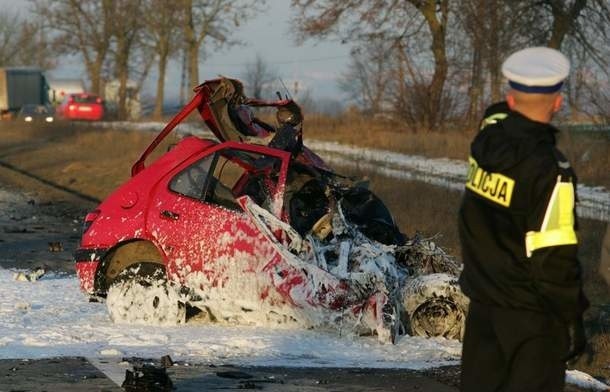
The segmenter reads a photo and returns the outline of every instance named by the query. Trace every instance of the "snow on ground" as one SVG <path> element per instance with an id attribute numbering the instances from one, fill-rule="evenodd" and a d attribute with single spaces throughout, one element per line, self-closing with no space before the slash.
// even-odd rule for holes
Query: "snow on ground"
<path id="1" fill-rule="evenodd" d="M 24 195 L 19 193 L 13 192 L 0 188 L 0 203 L 3 203 L 3 207 L 0 211 L 0 219 L 6 219 L 7 216 L 10 215 L 11 209 L 10 207 L 19 204 L 23 205 L 27 204 L 27 200 Z"/>
<path id="2" fill-rule="evenodd" d="M 0 359 L 28 358 L 32 359 L 62 356 L 80 356 L 96 358 L 129 357 L 157 358 L 166 355 L 189 362 L 217 364 L 228 363 L 247 366 L 322 367 L 399 368 L 420 369 L 459 363 L 461 345 L 458 341 L 441 338 L 401 337 L 395 345 L 379 343 L 376 338 L 368 337 L 342 336 L 335 332 L 304 330 L 274 329 L 194 323 L 175 327 L 115 325 L 109 320 L 104 303 L 89 303 L 79 289 L 77 278 L 72 275 L 49 274 L 34 282 L 15 280 L 17 272 L 0 268 Z M 566 372 L 566 382 L 591 390 L 608 390 L 609 387 L 585 373 L 575 370 Z"/>
<path id="3" fill-rule="evenodd" d="M 597 380 L 588 374 L 577 370 L 571 370 L 566 372 L 566 383 L 570 384 L 575 385 L 582 388 L 587 390 L 600 391 L 606 391 L 610 390 L 610 386 L 607 385 Z"/>
<path id="4" fill-rule="evenodd" d="M 365 148 L 341 144 L 336 142 L 326 142 L 308 139 L 306 145 L 321 156 L 330 164 L 365 169 L 392 178 L 420 181 L 447 188 L 462 191 L 465 183 L 467 170 L 467 162 L 460 160 L 441 158 L 428 158 L 420 156 L 409 155 L 385 150 Z M 610 192 L 602 187 L 590 186 L 579 184 L 578 189 L 579 201 L 577 207 L 578 212 L 581 217 L 610 222 Z M 131 129 L 149 132 L 160 132 L 166 124 L 159 122 L 99 122 L 90 125 L 119 129 Z M 176 129 L 179 134 L 193 134 L 204 137 L 214 137 L 203 123 L 180 123 Z"/>
<path id="5" fill-rule="evenodd" d="M 105 304 L 88 302 L 79 289 L 76 277 L 71 275 L 46 275 L 34 282 L 14 281 L 15 271 L 0 269 L 0 358 L 37 358 L 74 355 L 90 357 L 120 356 L 158 357 L 168 354 L 173 358 L 206 363 L 228 363 L 255 366 L 362 367 L 385 368 L 407 368 L 416 369 L 458 363 L 462 345 L 457 341 L 440 338 L 402 337 L 396 345 L 381 344 L 373 337 L 340 336 L 337 332 L 304 330 L 272 329 L 238 326 L 224 326 L 196 323 L 173 327 L 113 325 L 107 314 Z"/>
<path id="6" fill-rule="evenodd" d="M 328 163 L 344 166 L 362 168 L 393 178 L 421 181 L 435 185 L 457 190 L 463 190 L 467 171 L 467 165 L 465 161 L 443 158 L 428 158 L 398 153 L 385 150 L 363 148 L 341 144 L 334 142 L 325 142 L 310 140 L 305 143 L 313 150 L 322 155 Z M 577 208 L 580 216 L 603 221 L 610 221 L 610 193 L 602 187 L 595 187 L 579 184 L 578 189 L 579 202 Z"/>
<path id="7" fill-rule="evenodd" d="M 79 125 L 91 127 L 104 128 L 120 130 L 125 129 L 146 132 L 158 133 L 162 131 L 166 124 L 166 123 L 153 121 L 143 122 L 119 121 L 100 121 L 98 122 L 78 122 Z M 207 137 L 214 137 L 214 135 L 209 131 L 204 123 L 200 122 L 181 122 L 175 129 L 181 134 L 194 134 Z"/>

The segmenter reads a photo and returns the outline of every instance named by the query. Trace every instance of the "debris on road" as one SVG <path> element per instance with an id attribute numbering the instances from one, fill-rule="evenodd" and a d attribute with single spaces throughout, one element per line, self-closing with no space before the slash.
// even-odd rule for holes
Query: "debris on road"
<path id="1" fill-rule="evenodd" d="M 125 379 L 121 386 L 126 392 L 168 392 L 173 390 L 173 383 L 166 371 L 166 367 L 146 364 L 139 366 L 134 366 L 133 371 L 129 370 L 126 370 Z"/>
<path id="2" fill-rule="evenodd" d="M 252 375 L 241 371 L 230 370 L 228 371 L 220 371 L 216 372 L 217 376 L 222 378 L 239 379 L 250 379 L 254 377 Z"/>
<path id="3" fill-rule="evenodd" d="M 58 241 L 53 241 L 55 242 L 48 242 L 48 246 L 49 252 L 61 252 L 64 250 L 63 245 L 62 243 Z"/>
<path id="4" fill-rule="evenodd" d="M 13 277 L 14 281 L 30 282 L 34 282 L 41 278 L 41 277 L 45 275 L 46 271 L 43 267 L 39 267 L 30 272 L 26 272 L 20 271 L 15 273 Z"/>
<path id="5" fill-rule="evenodd" d="M 160 362 L 161 366 L 165 367 L 166 368 L 172 367 L 174 365 L 174 361 L 172 359 L 169 355 L 163 355 L 165 356 L 161 357 Z"/>

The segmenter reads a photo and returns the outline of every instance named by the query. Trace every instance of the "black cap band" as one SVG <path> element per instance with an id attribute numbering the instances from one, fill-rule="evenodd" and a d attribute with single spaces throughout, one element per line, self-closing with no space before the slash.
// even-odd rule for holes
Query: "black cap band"
<path id="1" fill-rule="evenodd" d="M 551 86 L 529 86 L 525 85 L 509 80 L 509 86 L 515 90 L 527 93 L 552 94 L 559 91 L 563 85 L 563 81 Z"/>

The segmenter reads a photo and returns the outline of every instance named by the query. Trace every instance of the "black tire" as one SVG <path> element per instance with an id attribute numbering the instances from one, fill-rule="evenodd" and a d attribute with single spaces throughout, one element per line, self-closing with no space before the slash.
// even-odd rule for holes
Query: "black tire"
<path id="1" fill-rule="evenodd" d="M 403 290 L 403 302 L 406 315 L 409 334 L 413 336 L 435 337 L 440 336 L 450 339 L 461 339 L 463 335 L 465 322 L 468 306 L 468 299 L 460 289 L 456 277 L 448 274 L 439 273 L 419 276 L 407 281 Z"/>

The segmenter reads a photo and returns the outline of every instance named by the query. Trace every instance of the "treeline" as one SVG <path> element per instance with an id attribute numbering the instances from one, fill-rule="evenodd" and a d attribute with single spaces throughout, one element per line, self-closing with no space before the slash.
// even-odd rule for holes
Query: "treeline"
<path id="1" fill-rule="evenodd" d="M 610 121 L 610 2 L 603 0 L 411 0 L 388 1 L 367 0 L 292 0 L 302 39 L 335 37 L 355 45 L 350 64 L 341 81 L 341 86 L 361 108 L 372 115 L 383 115 L 403 120 L 404 124 L 419 129 L 445 129 L 448 123 L 475 123 L 487 104 L 501 99 L 505 87 L 501 71 L 501 63 L 511 52 L 527 46 L 547 46 L 559 49 L 571 59 L 572 71 L 565 90 L 568 112 L 563 114 L 573 119 L 585 117 L 598 121 Z"/>
<path id="2" fill-rule="evenodd" d="M 30 7 L 27 18 L 11 12 L 0 12 L 0 66 L 15 65 L 36 65 L 46 69 L 52 68 L 60 55 L 76 55 L 82 59 L 92 93 L 101 94 L 105 80 L 115 79 L 119 81 L 118 98 L 118 115 L 120 119 L 127 118 L 128 80 L 136 81 L 136 91 L 140 90 L 151 68 L 156 65 L 158 72 L 154 112 L 155 117 L 161 117 L 164 96 L 166 71 L 169 60 L 177 57 L 184 66 L 181 93 L 190 96 L 190 89 L 199 84 L 198 64 L 204 48 L 213 49 L 237 43 L 232 37 L 233 30 L 260 10 L 265 1 L 246 0 L 30 0 Z"/>
<path id="3" fill-rule="evenodd" d="M 340 86 L 360 109 L 371 116 L 389 117 L 417 129 L 445 129 L 451 124 L 476 123 L 487 103 L 501 99 L 505 88 L 500 69 L 502 62 L 511 52 L 526 46 L 538 45 L 558 48 L 571 59 L 573 69 L 564 91 L 567 97 L 566 117 L 604 122 L 610 121 L 610 2 L 606 0 L 351 0 L 292 0 L 292 25 L 298 33 L 297 39 L 339 39 L 354 47 L 350 62 L 340 81 Z M 0 10 L 0 65 L 37 65 L 47 69 L 54 66 L 59 55 L 75 55 L 82 59 L 92 92 L 101 94 L 105 80 L 119 80 L 119 118 L 126 118 L 127 80 L 135 80 L 138 91 L 153 66 L 158 70 L 154 115 L 160 117 L 164 95 L 166 70 L 170 58 L 183 65 L 181 91 L 185 100 L 191 88 L 199 83 L 198 67 L 202 53 L 237 43 L 232 32 L 266 6 L 264 0 L 31 0 L 27 17 Z M 261 57 L 246 68 L 244 77 L 254 96 L 259 96 L 275 73 Z"/>

